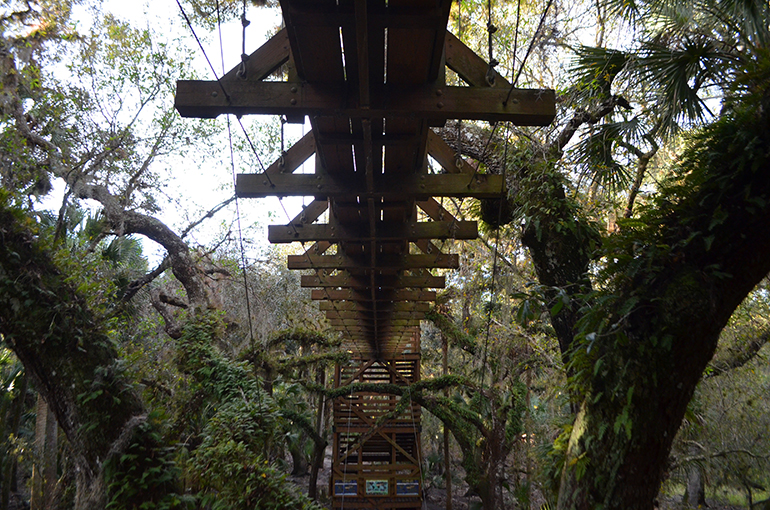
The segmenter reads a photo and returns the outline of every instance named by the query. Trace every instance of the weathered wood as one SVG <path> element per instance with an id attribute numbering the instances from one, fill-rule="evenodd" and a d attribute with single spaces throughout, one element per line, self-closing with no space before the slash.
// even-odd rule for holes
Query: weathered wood
<path id="1" fill-rule="evenodd" d="M 245 74 L 241 74 L 241 65 L 239 64 L 223 76 L 221 80 L 224 84 L 238 80 L 250 82 L 260 81 L 267 77 L 288 61 L 290 56 L 290 49 L 288 31 L 284 28 L 251 54 L 245 64 Z"/>
<path id="2" fill-rule="evenodd" d="M 510 90 L 510 83 L 494 69 L 490 72 L 488 63 L 469 48 L 453 34 L 447 30 L 445 41 L 446 66 L 455 72 L 467 83 L 472 86 L 479 87 L 495 87 L 506 90 Z M 491 79 L 487 79 L 488 72 Z"/>
<path id="3" fill-rule="evenodd" d="M 316 147 L 314 135 L 311 130 L 293 145 L 277 160 L 268 167 L 265 173 L 270 176 L 287 173 L 290 174 L 294 172 L 316 152 Z"/>
<path id="4" fill-rule="evenodd" d="M 411 241 L 422 239 L 475 239 L 478 235 L 477 223 L 473 221 L 431 221 L 429 222 L 412 222 L 397 224 L 382 222 L 376 222 L 375 232 L 371 232 L 368 225 L 319 224 L 297 225 L 273 225 L 268 227 L 268 240 L 272 243 L 283 243 L 313 241 L 353 242 L 401 240 L 405 239 Z"/>
<path id="5" fill-rule="evenodd" d="M 372 311 L 371 304 L 347 301 L 333 301 L 323 301 L 319 303 L 319 310 L 324 311 L 330 311 L 334 310 L 343 311 L 356 311 L 367 312 Z M 395 302 L 387 304 L 378 304 L 378 310 L 388 311 L 386 310 L 399 311 L 409 311 L 427 313 L 431 308 L 431 304 L 426 302 Z"/>
<path id="6" fill-rule="evenodd" d="M 325 315 L 327 319 L 356 319 L 369 316 L 368 312 L 344 311 L 327 311 Z M 420 320 L 425 318 L 425 313 L 415 312 L 382 312 L 377 315 L 381 317 L 386 316 L 391 319 L 397 320 L 398 319 L 416 319 Z"/>
<path id="7" fill-rule="evenodd" d="M 448 87 L 436 88 L 432 86 L 401 88 L 384 84 L 382 92 L 371 92 L 371 108 L 362 109 L 358 93 L 347 93 L 339 88 L 321 84 L 273 82 L 230 82 L 223 84 L 213 81 L 179 80 L 177 84 L 175 107 L 183 117 L 213 118 L 225 113 L 238 115 L 257 114 L 277 115 L 298 114 L 312 116 L 333 116 L 355 118 L 383 118 L 460 119 L 494 121 L 509 121 L 519 125 L 541 126 L 550 124 L 555 116 L 555 93 L 549 89 L 514 89 L 507 104 L 503 104 L 509 94 L 509 90 L 500 88 Z M 227 97 L 221 92 L 224 85 Z"/>
<path id="8" fill-rule="evenodd" d="M 294 225 L 304 225 L 311 224 L 316 220 L 327 210 L 329 205 L 327 200 L 315 200 L 305 206 L 304 206 L 302 211 L 294 218 L 290 221 L 289 226 Z"/>
<path id="9" fill-rule="evenodd" d="M 438 268 L 455 269 L 459 267 L 459 256 L 455 254 L 447 254 L 439 253 L 434 255 L 397 255 L 393 256 L 388 254 L 380 255 L 377 259 L 376 268 L 412 269 L 418 268 Z M 288 269 L 354 269 L 367 266 L 366 262 L 360 259 L 342 255 L 288 255 Z"/>
<path id="10" fill-rule="evenodd" d="M 427 138 L 427 148 L 429 155 L 435 159 L 442 167 L 446 172 L 455 174 L 457 173 L 470 174 L 475 174 L 474 168 L 466 162 L 458 152 L 447 144 L 441 137 L 434 132 L 430 131 Z"/>
<path id="11" fill-rule="evenodd" d="M 338 275 L 301 275 L 301 287 L 334 287 L 367 288 L 370 284 L 368 278 L 357 277 L 346 273 Z M 445 285 L 445 277 L 429 275 L 419 276 L 398 275 L 390 277 L 381 277 L 377 278 L 377 286 L 383 288 L 443 288 Z"/>
<path id="12" fill-rule="evenodd" d="M 332 290 L 334 289 L 315 289 L 311 291 L 311 299 L 316 300 L 350 300 L 362 302 L 370 301 L 365 293 L 352 289 Z M 406 301 L 436 301 L 436 291 L 414 290 L 405 290 L 399 289 L 388 293 L 374 301 L 385 301 L 389 302 Z"/>
<path id="13" fill-rule="evenodd" d="M 364 176 L 357 175 L 340 178 L 325 174 L 284 174 L 267 176 L 263 174 L 238 174 L 236 180 L 236 194 L 242 198 L 261 198 L 271 196 L 369 197 L 395 199 L 408 197 L 426 199 L 433 196 L 487 198 L 498 198 L 503 188 L 503 176 L 487 174 L 464 175 L 466 174 L 374 175 L 374 190 L 369 193 Z"/>
<path id="14" fill-rule="evenodd" d="M 459 221 L 437 201 L 433 198 L 429 198 L 428 200 L 420 201 L 416 201 L 417 206 L 427 214 L 432 220 L 441 222 L 449 220 L 452 221 Z"/>

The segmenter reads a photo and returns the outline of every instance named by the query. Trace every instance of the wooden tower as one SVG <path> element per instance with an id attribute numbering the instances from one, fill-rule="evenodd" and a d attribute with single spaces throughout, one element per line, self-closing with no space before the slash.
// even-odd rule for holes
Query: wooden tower
<path id="1" fill-rule="evenodd" d="M 434 240 L 476 238 L 476 222 L 457 220 L 435 197 L 497 198 L 506 192 L 502 176 L 478 172 L 430 129 L 452 119 L 510 121 L 519 125 L 547 125 L 555 115 L 554 91 L 512 89 L 507 81 L 446 29 L 451 0 L 280 0 L 285 28 L 219 81 L 178 81 L 176 108 L 182 116 L 212 118 L 224 113 L 285 115 L 290 122 L 303 122 L 308 115 L 312 130 L 263 173 L 237 175 L 236 192 L 240 197 L 309 196 L 315 199 L 289 224 L 269 227 L 270 242 L 312 242 L 303 255 L 289 256 L 288 268 L 313 271 L 301 278 L 331 322 L 342 334 L 353 358 L 350 364 L 336 367 L 336 386 L 359 382 L 396 384 L 406 387 L 420 379 L 419 323 L 435 298 L 435 289 L 444 287 L 444 277 L 432 274 L 434 269 L 458 268 L 458 255 L 442 252 Z M 419 407 L 413 404 L 395 414 L 398 397 L 368 391 L 337 398 L 334 404 L 333 472 L 330 486 L 335 508 L 420 509 L 422 502 Z M 456 73 L 468 86 L 445 86 L 445 67 Z M 288 71 L 288 81 L 264 80 L 283 65 Z M 314 174 L 293 173 L 314 154 Z M 442 165 L 443 173 L 429 171 L 428 155 Z M 316 222 L 328 209 L 328 223 Z"/>

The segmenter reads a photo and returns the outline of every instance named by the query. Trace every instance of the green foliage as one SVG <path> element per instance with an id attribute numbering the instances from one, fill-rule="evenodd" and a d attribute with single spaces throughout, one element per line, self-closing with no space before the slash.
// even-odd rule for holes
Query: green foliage
<path id="1" fill-rule="evenodd" d="M 194 381 L 193 398 L 202 398 L 208 405 L 197 404 L 197 408 L 206 410 L 203 427 L 200 433 L 200 444 L 191 453 L 186 475 L 200 492 L 201 502 L 214 508 L 258 508 L 273 509 L 294 508 L 307 509 L 316 508 L 306 497 L 296 492 L 276 467 L 270 464 L 269 453 L 271 446 L 293 422 L 309 426 L 308 421 L 299 408 L 285 411 L 260 387 L 259 380 L 248 369 L 247 362 L 235 362 L 227 359 L 213 347 L 217 336 L 223 334 L 223 324 L 217 314 L 204 314 L 189 319 L 179 341 L 179 366 Z"/>
<path id="2" fill-rule="evenodd" d="M 236 509 L 251 509 L 278 510 L 291 509 L 309 510 L 322 508 L 291 488 L 284 474 L 273 467 L 261 456 L 252 451 L 245 443 L 223 438 L 222 442 L 205 441 L 193 459 L 193 471 L 196 475 L 198 483 L 208 489 L 201 498 L 202 503 L 215 510 Z"/>
<path id="3" fill-rule="evenodd" d="M 160 425 L 151 414 L 145 421 L 134 428 L 131 440 L 123 452 L 108 459 L 104 466 L 105 482 L 108 487 L 108 510 L 160 510 L 192 508 L 195 502 L 189 495 L 181 495 L 179 480 L 180 469 L 173 459 L 175 448 L 164 445 L 164 438 L 158 431 Z"/>

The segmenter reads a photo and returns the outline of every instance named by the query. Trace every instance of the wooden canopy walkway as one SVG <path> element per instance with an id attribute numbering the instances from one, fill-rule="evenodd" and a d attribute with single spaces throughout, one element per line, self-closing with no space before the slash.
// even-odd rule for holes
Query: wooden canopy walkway
<path id="1" fill-rule="evenodd" d="M 219 81 L 178 81 L 176 107 L 182 116 L 212 118 L 224 113 L 285 115 L 289 122 L 303 122 L 307 115 L 313 129 L 263 173 L 237 175 L 236 192 L 239 197 L 308 196 L 315 199 L 289 224 L 269 227 L 269 240 L 274 243 L 305 242 L 311 244 L 303 255 L 289 256 L 288 268 L 313 271 L 302 277 L 302 287 L 309 287 L 331 324 L 340 331 L 354 359 L 336 370 L 335 385 L 374 382 L 408 385 L 420 379 L 420 322 L 437 294 L 432 289 L 444 287 L 444 277 L 435 275 L 433 270 L 458 268 L 458 255 L 443 252 L 434 240 L 476 238 L 476 222 L 457 220 L 435 197 L 497 198 L 506 192 L 502 176 L 478 172 L 430 129 L 453 119 L 509 121 L 519 125 L 546 125 L 555 117 L 554 91 L 516 89 L 446 29 L 451 4 L 450 0 L 280 0 L 285 27 Z M 380 419 L 395 410 L 396 397 L 371 393 L 355 393 L 334 402 L 334 461 L 331 485 L 335 508 L 420 509 L 422 484 L 420 473 L 420 409 L 414 404 L 399 416 Z M 468 86 L 446 86 L 444 74 L 448 66 Z M 293 173 L 314 154 L 314 174 Z M 265 80 L 284 65 L 288 81 Z M 441 165 L 443 173 L 429 171 L 428 155 Z M 328 210 L 328 223 L 316 222 Z"/>

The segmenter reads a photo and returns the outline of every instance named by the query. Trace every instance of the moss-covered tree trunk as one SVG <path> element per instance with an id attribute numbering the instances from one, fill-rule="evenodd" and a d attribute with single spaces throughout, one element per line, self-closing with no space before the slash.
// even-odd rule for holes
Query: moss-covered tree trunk
<path id="1" fill-rule="evenodd" d="M 104 508 L 105 490 L 101 469 L 107 459 L 122 449 L 131 438 L 135 427 L 144 422 L 147 413 L 138 395 L 121 374 L 116 362 L 117 352 L 108 335 L 104 321 L 92 313 L 85 300 L 52 261 L 44 244 L 33 232 L 30 220 L 10 206 L 6 196 L 0 197 L 0 332 L 23 364 L 34 385 L 49 404 L 70 444 L 77 477 L 76 508 Z"/>
<path id="2" fill-rule="evenodd" d="M 614 253 L 608 253 L 611 279 L 592 309 L 586 315 L 582 333 L 585 340 L 575 352 L 581 372 L 575 376 L 583 389 L 584 398 L 570 438 L 558 503 L 559 510 L 620 509 L 651 510 L 662 479 L 672 442 L 696 386 L 717 345 L 719 334 L 739 303 L 770 270 L 770 116 L 766 97 L 762 105 L 735 112 L 711 127 L 691 144 L 683 159 L 683 171 L 678 181 L 662 189 L 657 209 L 643 217 L 644 224 L 635 231 L 625 226 Z"/>

